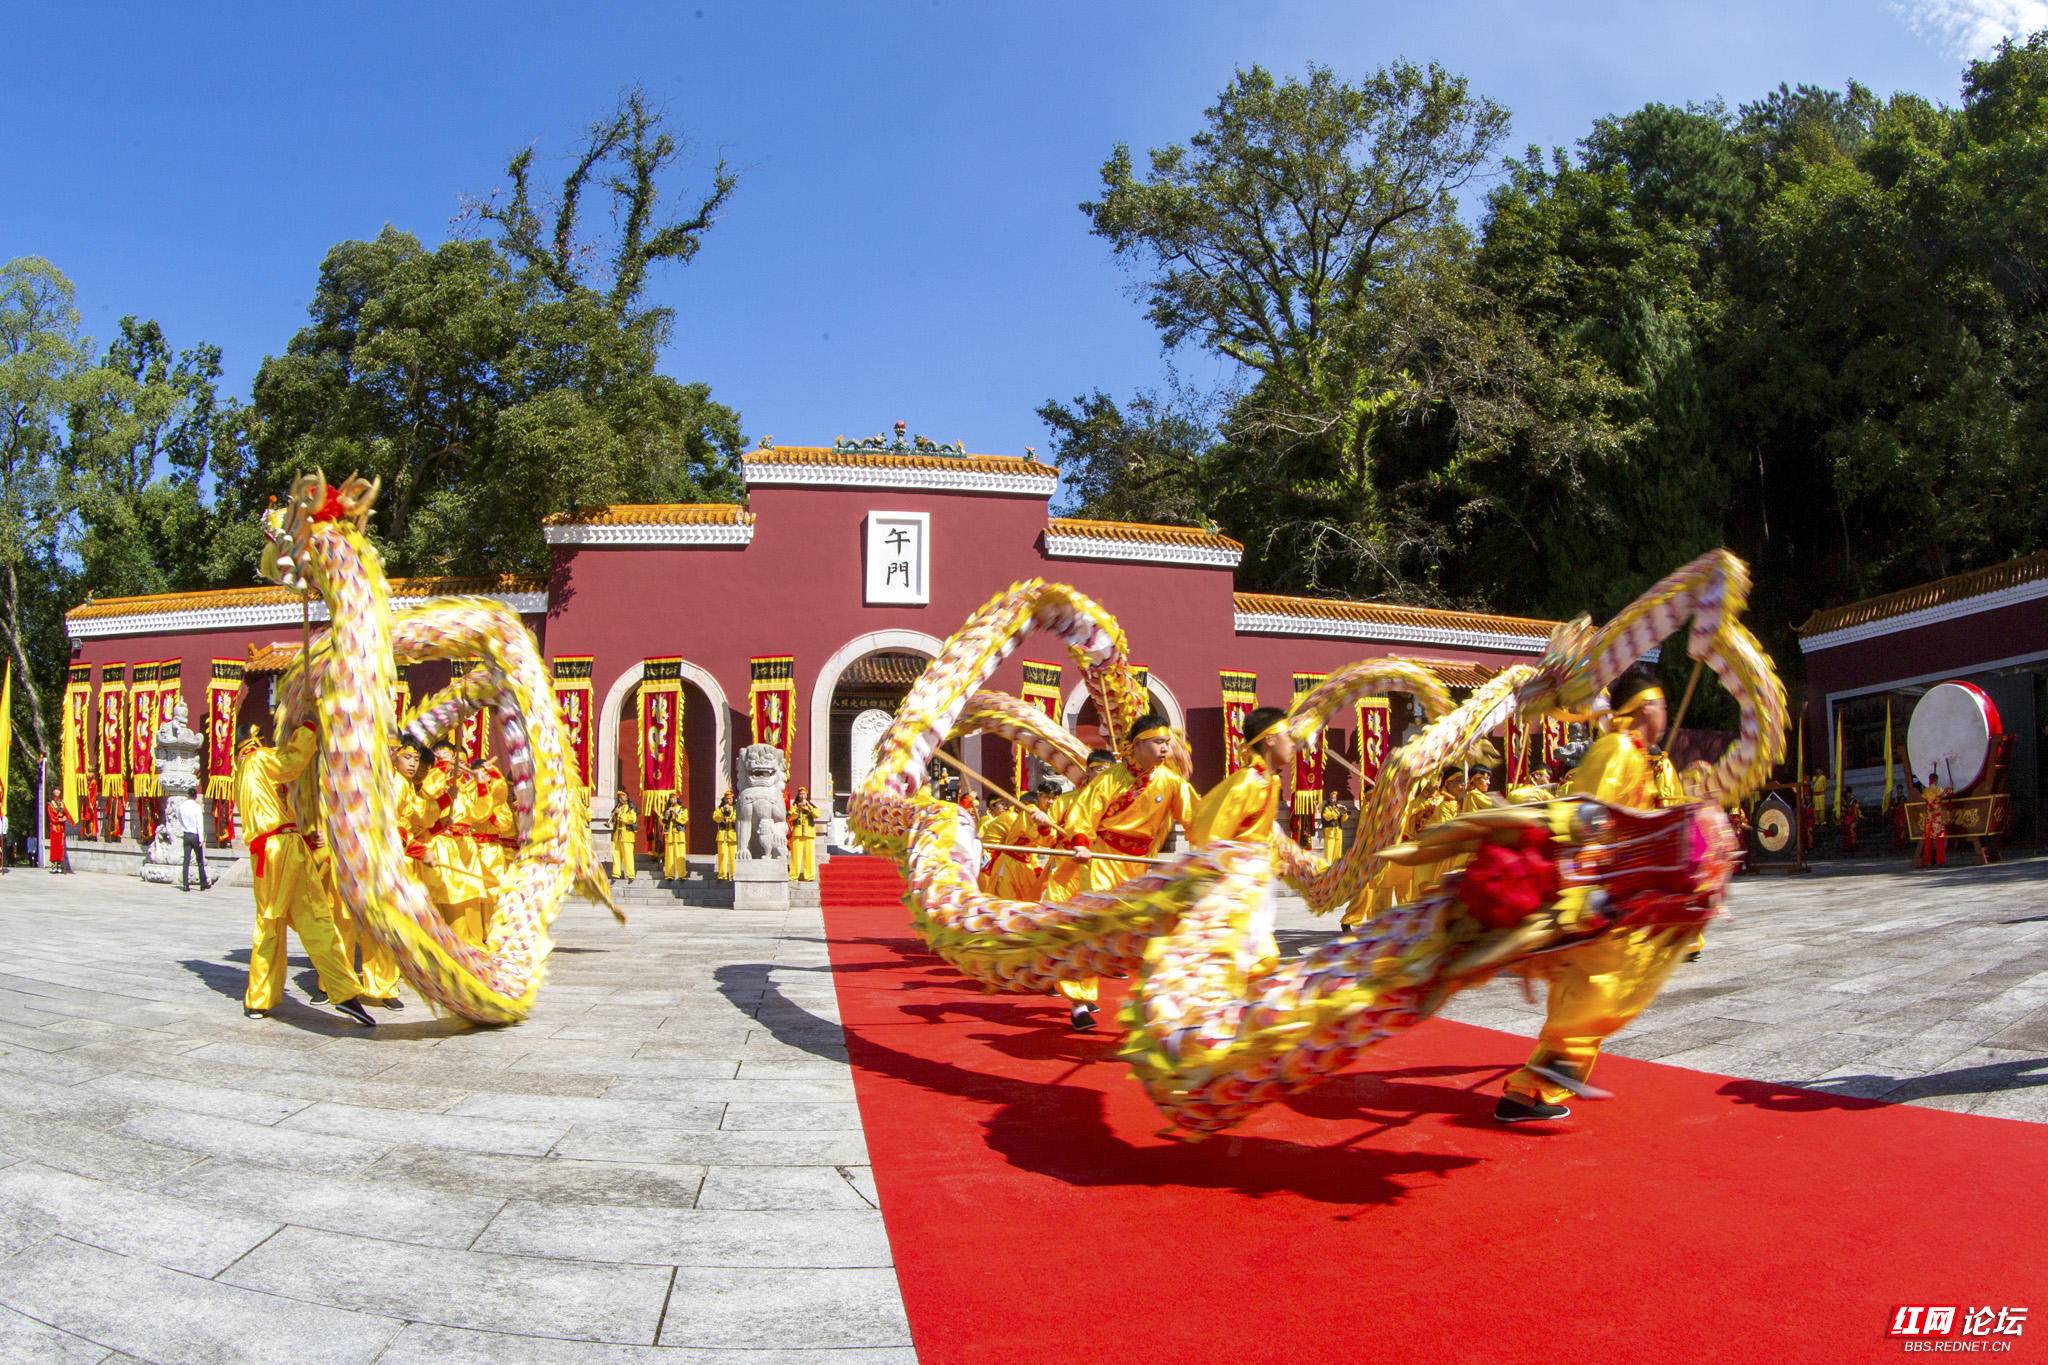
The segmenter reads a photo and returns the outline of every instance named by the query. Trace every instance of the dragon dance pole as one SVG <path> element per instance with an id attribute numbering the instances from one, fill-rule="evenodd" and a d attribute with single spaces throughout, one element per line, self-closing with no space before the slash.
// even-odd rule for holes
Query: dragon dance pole
<path id="1" fill-rule="evenodd" d="M 984 851 L 997 851 L 1028 855 L 1074 858 L 1081 856 L 1081 851 L 1049 847 L 1023 846 L 991 842 L 980 845 Z M 1087 854 L 1092 859 L 1115 861 L 1157 866 L 1167 864 L 1170 860 L 1165 858 L 1092 851 Z"/>

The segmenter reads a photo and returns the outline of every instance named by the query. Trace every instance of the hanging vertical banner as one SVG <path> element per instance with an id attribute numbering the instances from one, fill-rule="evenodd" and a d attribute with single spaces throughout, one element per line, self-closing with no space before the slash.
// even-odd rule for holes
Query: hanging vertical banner
<path id="1" fill-rule="evenodd" d="M 750 704 L 753 742 L 781 748 L 793 772 L 795 695 L 793 656 L 756 656 L 751 659 Z"/>
<path id="2" fill-rule="evenodd" d="M 157 722 L 159 663 L 138 663 L 132 671 L 127 736 L 129 751 L 129 794 L 140 802 L 157 795 L 154 769 L 153 740 Z"/>
<path id="3" fill-rule="evenodd" d="M 1387 696 L 1368 696 L 1360 700 L 1357 706 L 1358 761 L 1363 783 L 1371 784 L 1376 782 L 1389 750 L 1391 741 L 1391 704 Z"/>
<path id="4" fill-rule="evenodd" d="M 1515 726 L 1511 721 L 1504 729 L 1504 748 L 1506 769 L 1504 787 L 1508 789 L 1527 785 L 1530 779 L 1531 732 L 1527 729 Z"/>
<path id="5" fill-rule="evenodd" d="M 160 661 L 158 674 L 159 696 L 156 720 L 158 727 L 173 720 L 175 708 L 182 697 L 181 660 Z M 159 783 L 155 795 L 163 795 Z"/>
<path id="6" fill-rule="evenodd" d="M 103 797 L 118 801 L 126 796 L 127 790 L 124 774 L 126 769 L 126 663 L 102 664 L 98 709 L 101 778 Z M 113 837 L 117 830 L 109 830 L 109 837 Z"/>
<path id="7" fill-rule="evenodd" d="M 1882 809 L 1888 812 L 1892 806 L 1894 797 L 1894 761 L 1891 699 L 1887 696 L 1884 741 L 1884 783 L 1882 803 Z"/>
<path id="8" fill-rule="evenodd" d="M 1257 673 L 1225 670 L 1220 673 L 1222 700 L 1226 772 L 1235 772 L 1244 766 L 1244 757 L 1241 750 L 1245 719 L 1251 710 L 1257 706 Z"/>
<path id="9" fill-rule="evenodd" d="M 489 735 L 490 729 L 488 709 L 480 707 L 467 715 L 462 723 L 461 749 L 467 763 L 473 767 L 482 767 L 488 762 L 490 751 Z M 451 680 L 462 678 L 475 668 L 482 666 L 481 661 L 472 659 L 451 660 Z"/>
<path id="10" fill-rule="evenodd" d="M 576 786 L 585 793 L 591 790 L 593 679 L 594 658 L 590 656 L 558 657 L 551 662 L 552 685 L 565 735 L 566 750 Z"/>
<path id="11" fill-rule="evenodd" d="M 79 821 L 80 807 L 90 769 L 90 749 L 91 664 L 74 663 L 69 665 L 62 717 L 62 751 L 61 802 L 69 820 L 75 823 Z"/>
<path id="12" fill-rule="evenodd" d="M 1558 752 L 1569 740 L 1569 722 L 1557 715 L 1545 715 L 1541 721 L 1540 758 L 1545 783 L 1550 781 L 1559 760 Z"/>
<path id="13" fill-rule="evenodd" d="M 640 771 L 642 795 L 641 818 L 654 819 L 662 814 L 676 790 L 683 722 L 679 656 L 645 659 L 640 687 Z"/>
<path id="14" fill-rule="evenodd" d="M 1319 730 L 1310 744 L 1300 746 L 1297 753 L 1293 807 L 1294 838 L 1306 846 L 1313 842 L 1315 820 L 1322 803 L 1324 759 L 1324 732 Z M 1292 682 L 1294 705 L 1298 706 L 1302 698 L 1323 682 L 1327 675 L 1295 673 Z"/>
<path id="15" fill-rule="evenodd" d="M 1020 694 L 1023 700 L 1039 709 L 1056 725 L 1062 698 L 1062 668 L 1060 664 L 1026 660 L 1023 665 L 1023 682 Z M 1022 746 L 1013 746 L 1014 766 L 1012 790 L 1020 795 L 1027 795 L 1027 755 Z"/>
<path id="16" fill-rule="evenodd" d="M 234 730 L 236 710 L 246 666 L 242 660 L 212 658 L 207 692 L 206 751 L 206 796 L 213 801 L 233 800 L 234 792 L 233 774 L 235 745 Z"/>
<path id="17" fill-rule="evenodd" d="M 1839 824 L 1842 812 L 1842 795 L 1845 784 L 1844 761 L 1844 707 L 1836 707 L 1836 718 L 1834 752 L 1834 786 L 1830 797 L 1832 805 L 1831 816 Z"/>
<path id="18" fill-rule="evenodd" d="M 401 665 L 396 668 L 393 695 L 394 716 L 397 725 L 402 728 L 408 719 L 411 706 L 411 692 L 407 665 Z"/>

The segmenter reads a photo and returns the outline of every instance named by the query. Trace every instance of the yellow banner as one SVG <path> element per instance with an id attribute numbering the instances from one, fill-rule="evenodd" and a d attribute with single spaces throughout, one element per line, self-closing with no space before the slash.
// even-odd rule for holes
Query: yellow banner
<path id="1" fill-rule="evenodd" d="M 206 736 L 207 774 L 205 794 L 211 800 L 232 800 L 234 796 L 234 723 L 246 666 L 245 661 L 213 657 L 210 662 L 210 674 L 207 692 Z"/>
<path id="2" fill-rule="evenodd" d="M 101 666 L 101 683 L 98 701 L 98 722 L 102 795 L 117 802 L 127 797 L 126 776 L 126 663 L 109 663 Z M 109 837 L 114 837 L 119 830 L 109 830 Z"/>
<path id="3" fill-rule="evenodd" d="M 675 794 L 682 763 L 684 710 L 680 686 L 680 656 L 645 659 L 640 687 L 640 771 L 642 798 L 641 813 L 646 818 L 659 818 Z"/>
<path id="4" fill-rule="evenodd" d="M 79 820 L 79 803 L 85 793 L 90 767 L 89 711 L 91 702 L 91 665 L 69 664 L 62 714 L 63 726 L 61 780 L 61 802 L 68 820 L 75 823 Z"/>
<path id="5" fill-rule="evenodd" d="M 565 734 L 567 754 L 577 788 L 587 794 L 591 789 L 594 707 L 593 678 L 594 656 L 566 656 L 554 659 L 551 664 L 552 684 Z"/>
<path id="6" fill-rule="evenodd" d="M 1257 673 L 1225 670 L 1220 674 L 1223 709 L 1225 758 L 1227 772 L 1234 772 L 1244 766 L 1245 759 L 1241 750 L 1245 718 L 1257 705 Z"/>
<path id="7" fill-rule="evenodd" d="M 1062 668 L 1061 664 L 1026 660 L 1023 665 L 1023 683 L 1019 694 L 1023 700 L 1035 706 L 1057 725 L 1062 698 Z M 1025 795 L 1028 775 L 1027 753 L 1021 745 L 1014 748 L 1012 789 L 1021 796 Z"/>
<path id="8" fill-rule="evenodd" d="M 757 656 L 751 659 L 750 705 L 753 743 L 773 745 L 783 750 L 789 771 L 793 772 L 795 729 L 795 696 L 793 656 Z"/>

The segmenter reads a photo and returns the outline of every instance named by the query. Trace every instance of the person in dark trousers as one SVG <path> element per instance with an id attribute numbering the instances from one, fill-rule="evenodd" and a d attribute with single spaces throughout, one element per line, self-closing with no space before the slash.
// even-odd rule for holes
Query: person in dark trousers
<path id="1" fill-rule="evenodd" d="M 180 829 L 183 853 L 181 889 L 189 893 L 193 858 L 197 858 L 202 893 L 211 889 L 207 872 L 203 842 L 202 809 L 195 795 L 187 794 L 174 799 L 170 804 Z"/>

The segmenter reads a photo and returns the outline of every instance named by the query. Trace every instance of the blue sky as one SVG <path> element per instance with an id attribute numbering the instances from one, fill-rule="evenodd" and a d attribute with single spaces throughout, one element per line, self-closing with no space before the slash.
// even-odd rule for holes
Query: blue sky
<path id="1" fill-rule="evenodd" d="M 898 416 L 932 437 L 1001 453 L 1047 444 L 1035 407 L 1099 386 L 1119 395 L 1160 382 L 1167 367 L 1120 270 L 1074 206 L 1094 193 L 1100 162 L 1119 139 L 1142 149 L 1186 138 L 1237 65 L 1295 73 L 1314 60 L 1356 77 L 1398 56 L 1442 62 L 1513 113 L 1511 145 L 1572 143 L 1597 116 L 1657 101 L 1748 100 L 1786 81 L 1908 90 L 1953 103 L 1964 59 L 2004 29 L 2048 21 L 2044 0 L 1736 0 L 1730 3 L 1079 3 L 743 3 L 685 0 L 676 4 L 17 6 L 8 20 L 9 80 L 0 86 L 0 257 L 44 254 L 75 281 L 88 331 L 104 339 L 124 312 L 157 318 L 178 346 L 203 338 L 222 345 L 233 392 L 302 324 L 320 258 L 334 243 L 394 225 L 433 243 L 448 236 L 462 198 L 498 188 L 509 153 L 532 142 L 550 180 L 581 129 L 635 82 L 645 86 L 690 136 L 678 206 L 721 154 L 742 173 L 741 187 L 695 263 L 660 273 L 651 292 L 679 314 L 664 368 L 740 408 L 749 435 L 797 445 L 880 431 Z M 1217 372 L 1190 356 L 1182 368 L 1199 385 Z"/>

